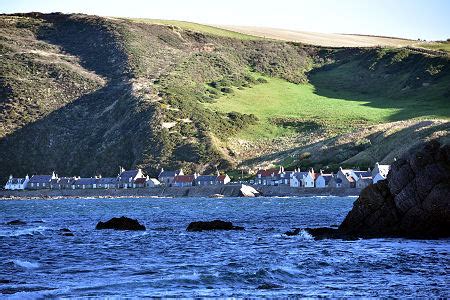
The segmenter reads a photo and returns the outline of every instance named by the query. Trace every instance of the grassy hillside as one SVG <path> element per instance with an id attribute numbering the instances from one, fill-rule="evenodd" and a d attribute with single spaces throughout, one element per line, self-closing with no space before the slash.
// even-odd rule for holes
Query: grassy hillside
<path id="1" fill-rule="evenodd" d="M 450 38 L 449 40 L 443 41 L 429 42 L 425 43 L 417 44 L 418 47 L 420 47 L 433 50 L 441 51 L 445 52 L 450 53 Z"/>
<path id="2" fill-rule="evenodd" d="M 212 26 L 196 23 L 184 21 L 172 20 L 153 19 L 139 18 L 133 18 L 131 19 L 133 22 L 140 23 L 158 25 L 167 25 L 176 27 L 180 28 L 184 30 L 188 30 L 201 33 L 215 36 L 233 38 L 245 40 L 259 40 L 264 39 L 257 36 L 245 34 L 230 30 L 224 29 L 218 27 Z"/>
<path id="3" fill-rule="evenodd" d="M 154 176 L 161 167 L 170 168 L 183 167 L 188 171 L 208 172 L 216 169 L 229 170 L 242 164 L 254 167 L 260 164 L 275 161 L 291 164 L 298 162 L 295 156 L 301 147 L 335 139 L 375 124 L 414 118 L 449 118 L 449 58 L 426 55 L 403 49 L 330 49 L 256 38 L 198 24 L 170 21 L 105 18 L 83 15 L 45 14 L 25 14 L 0 16 L 0 54 L 3 58 L 0 75 L 1 98 L 0 133 L 0 179 L 12 173 L 19 175 L 56 171 L 61 175 L 67 174 L 89 176 L 100 173 L 107 177 L 115 175 L 120 165 L 126 168 L 140 167 Z M 353 156 L 338 156 L 342 163 Z M 311 163 L 319 163 L 319 158 L 313 156 Z"/>
<path id="4" fill-rule="evenodd" d="M 224 112 L 236 111 L 248 114 L 252 113 L 259 119 L 258 123 L 247 128 L 239 133 L 240 137 L 255 141 L 265 138 L 272 138 L 300 133 L 305 128 L 315 128 L 322 127 L 330 132 L 337 132 L 350 131 L 358 127 L 387 121 L 401 110 L 396 108 L 384 108 L 372 107 L 368 101 L 363 101 L 357 94 L 352 100 L 328 97 L 317 94 L 315 87 L 311 84 L 294 84 L 282 79 L 265 77 L 266 83 L 242 90 L 236 89 L 232 94 L 221 97 L 215 102 L 207 105 L 207 107 Z"/>

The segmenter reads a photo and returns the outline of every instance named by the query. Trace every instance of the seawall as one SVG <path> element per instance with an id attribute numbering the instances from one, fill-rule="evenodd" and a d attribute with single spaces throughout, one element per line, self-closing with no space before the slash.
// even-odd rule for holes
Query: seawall
<path id="1" fill-rule="evenodd" d="M 7 199 L 50 198 L 73 197 L 167 197 L 208 197 L 215 194 L 220 194 L 226 197 L 239 197 L 241 185 L 226 185 L 224 186 L 205 186 L 183 187 L 165 187 L 147 188 L 125 189 L 87 189 L 83 190 L 79 189 L 75 190 L 32 190 L 18 191 L 0 190 L 0 199 Z M 300 196 L 358 196 L 361 190 L 354 188 L 350 189 L 342 188 L 295 188 L 287 186 L 252 186 L 257 190 L 261 192 L 261 196 L 275 197 Z"/>

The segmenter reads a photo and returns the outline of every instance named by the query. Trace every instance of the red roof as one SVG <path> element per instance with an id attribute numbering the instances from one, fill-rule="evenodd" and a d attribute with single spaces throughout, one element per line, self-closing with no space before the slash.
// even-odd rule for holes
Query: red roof
<path id="1" fill-rule="evenodd" d="M 271 174 L 278 174 L 279 172 L 279 170 L 274 168 L 265 170 L 258 170 L 257 175 L 261 175 L 261 177 L 268 177 L 273 175 Z"/>
<path id="2" fill-rule="evenodd" d="M 146 178 L 142 177 L 144 178 L 138 178 L 134 180 L 134 183 L 138 184 L 142 184 L 146 183 Z"/>
<path id="3" fill-rule="evenodd" d="M 194 175 L 177 175 L 176 177 L 175 175 L 174 182 L 177 183 L 186 183 L 193 182 L 195 178 Z"/>
<path id="4" fill-rule="evenodd" d="M 224 181 L 226 177 L 226 175 L 219 175 L 218 177 L 217 175 L 217 180 L 223 182 L 224 182 Z"/>

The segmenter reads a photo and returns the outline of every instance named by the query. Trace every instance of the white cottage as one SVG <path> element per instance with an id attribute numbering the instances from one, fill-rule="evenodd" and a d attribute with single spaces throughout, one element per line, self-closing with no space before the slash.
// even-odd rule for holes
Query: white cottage
<path id="1" fill-rule="evenodd" d="M 9 179 L 5 185 L 5 189 L 8 190 L 24 190 L 26 187 L 29 181 L 29 177 L 27 174 L 25 178 L 14 178 L 11 174 L 9 178 Z"/>
<path id="2" fill-rule="evenodd" d="M 381 165 L 377 162 L 375 165 L 375 167 L 372 172 L 372 181 L 374 184 L 381 180 L 387 179 L 386 178 L 390 169 L 390 165 Z"/>
<path id="3" fill-rule="evenodd" d="M 333 177 L 333 173 L 327 174 L 323 173 L 323 172 L 321 169 L 319 175 L 316 179 L 315 182 L 315 187 L 319 188 L 323 188 L 328 187 L 330 182 Z"/>
<path id="4" fill-rule="evenodd" d="M 305 187 L 310 188 L 315 186 L 314 181 L 315 183 L 315 174 L 313 169 L 309 170 L 311 171 L 303 172 L 296 172 L 294 173 L 290 182 L 290 186 L 293 187 Z"/>

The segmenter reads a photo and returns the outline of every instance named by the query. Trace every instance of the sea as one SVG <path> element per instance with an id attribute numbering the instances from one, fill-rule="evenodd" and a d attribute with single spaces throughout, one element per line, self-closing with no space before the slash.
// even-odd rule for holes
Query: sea
<path id="1" fill-rule="evenodd" d="M 357 198 L 351 197 L 310 197 L 260 198 L 149 198 L 25 200 L 0 200 L 0 298 L 26 299 L 43 298 L 67 298 L 180 297 L 186 298 L 217 297 L 269 297 L 450 297 L 450 240 L 362 239 L 353 241 L 333 240 L 314 240 L 305 230 L 296 236 L 287 236 L 283 233 L 294 228 L 335 226 L 341 223 Z M 97 222 L 120 216 L 134 217 L 147 227 L 147 231 L 94 230 Z M 245 231 L 186 232 L 189 222 L 215 219 L 232 221 L 234 225 L 245 226 Z M 69 228 L 75 236 L 64 236 L 59 233 L 62 228 Z M 6 221 L 23 220 L 25 225 L 6 225 Z"/>

